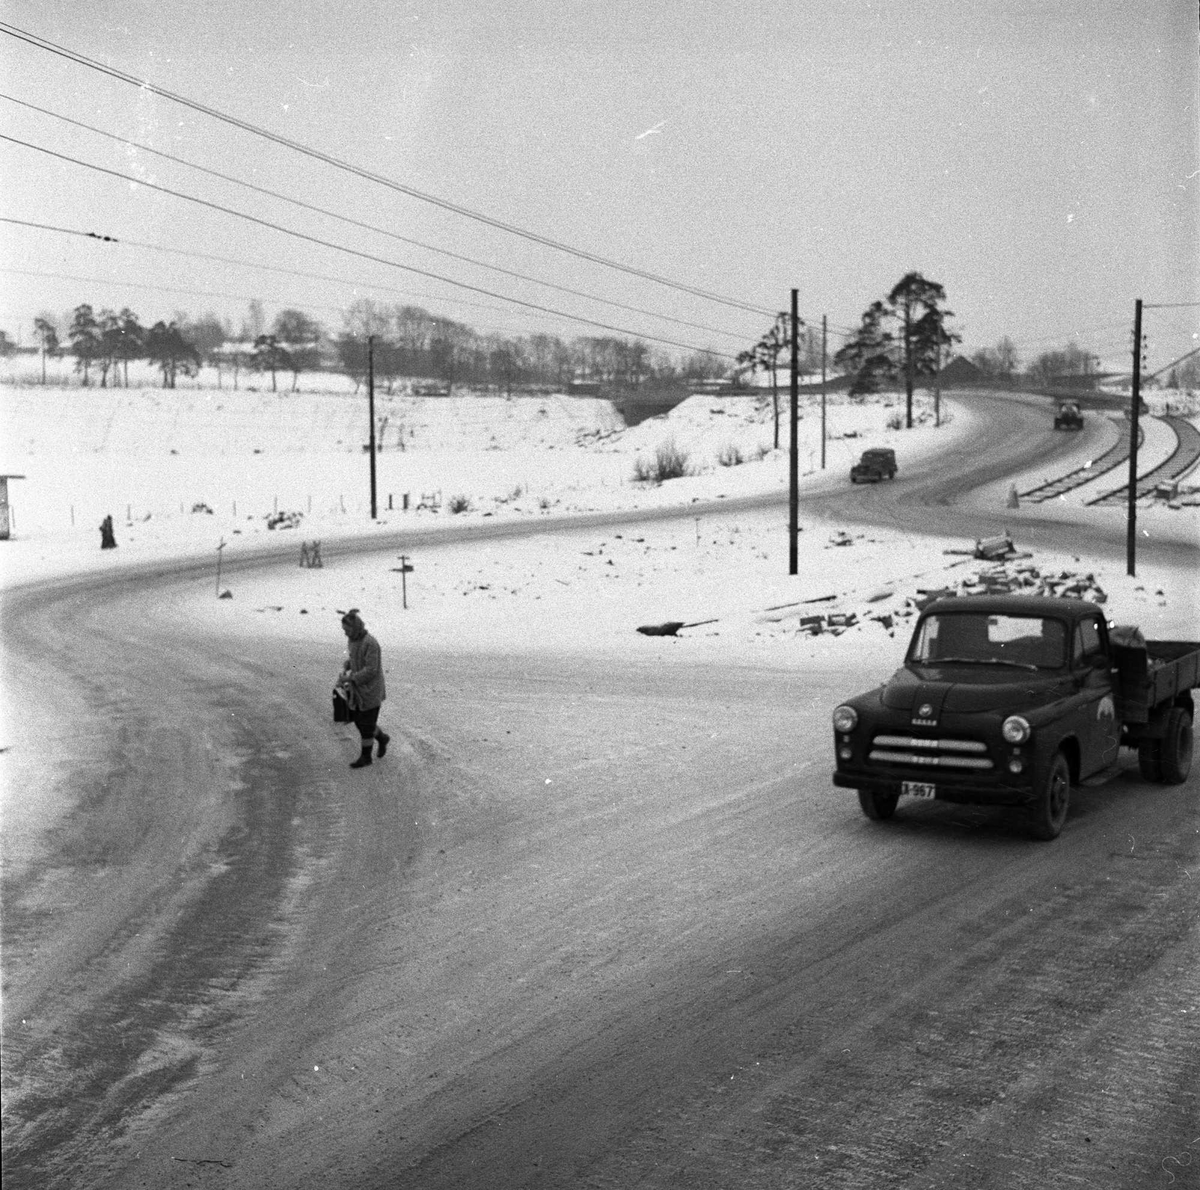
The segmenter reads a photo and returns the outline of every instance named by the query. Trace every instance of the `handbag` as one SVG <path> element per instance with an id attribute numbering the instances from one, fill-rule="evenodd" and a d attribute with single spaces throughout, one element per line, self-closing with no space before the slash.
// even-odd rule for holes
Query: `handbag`
<path id="1" fill-rule="evenodd" d="M 339 687 L 335 687 L 332 692 L 333 718 L 334 723 L 348 723 L 353 721 L 353 717 L 349 703 Z"/>

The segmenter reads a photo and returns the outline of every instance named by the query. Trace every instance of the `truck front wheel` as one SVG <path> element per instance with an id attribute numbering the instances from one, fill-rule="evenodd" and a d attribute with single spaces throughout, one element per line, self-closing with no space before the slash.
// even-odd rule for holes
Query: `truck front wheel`
<path id="1" fill-rule="evenodd" d="M 858 789 L 858 797 L 862 811 L 868 818 L 874 821 L 880 821 L 890 819 L 894 814 L 898 801 L 899 794 L 888 794 L 862 789 Z"/>
<path id="2" fill-rule="evenodd" d="M 1038 793 L 1037 798 L 1030 809 L 1030 827 L 1032 836 L 1039 841 L 1049 841 L 1058 837 L 1066 820 L 1070 793 L 1070 770 L 1065 756 L 1059 751 L 1054 759 Z"/>
<path id="3" fill-rule="evenodd" d="M 1185 708 L 1173 707 L 1168 713 L 1165 738 L 1161 741 L 1160 756 L 1161 782 L 1168 784 L 1180 784 L 1186 781 L 1190 772 L 1193 748 L 1193 725 L 1191 716 Z"/>

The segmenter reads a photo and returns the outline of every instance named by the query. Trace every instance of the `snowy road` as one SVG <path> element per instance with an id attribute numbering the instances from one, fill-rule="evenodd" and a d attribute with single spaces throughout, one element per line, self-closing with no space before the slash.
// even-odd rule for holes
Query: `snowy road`
<path id="1" fill-rule="evenodd" d="M 1200 779 L 1179 787 L 1145 785 L 1132 767 L 1105 788 L 1079 792 L 1068 832 L 1053 846 L 1030 844 L 1016 819 L 967 807 L 919 806 L 881 830 L 829 784 L 829 707 L 879 673 L 710 666 L 645 654 L 627 663 L 551 651 L 517 658 L 413 651 L 395 679 L 387 713 L 401 726 L 389 758 L 349 781 L 343 745 L 325 730 L 328 660 L 301 643 L 225 641 L 157 613 L 186 576 L 170 571 L 134 583 L 107 575 L 25 592 L 5 601 L 11 683 L 61 696 L 68 737 L 57 760 L 64 798 L 20 853 L 5 855 L 5 1163 L 13 1187 L 381 1187 L 654 1186 L 1041 1187 L 1056 1179 L 1099 1188 L 1186 1183 L 1200 1169 L 1197 878 L 1200 868 Z M 956 504 L 963 487 L 1001 476 L 1047 437 L 1031 415 L 994 423 L 985 475 L 970 449 L 892 483 L 813 499 L 861 517 L 971 534 L 995 523 L 991 513 Z M 1124 544 L 1071 528 L 1068 548 L 1121 551 Z M 1022 533 L 1065 537 L 1040 515 Z"/>

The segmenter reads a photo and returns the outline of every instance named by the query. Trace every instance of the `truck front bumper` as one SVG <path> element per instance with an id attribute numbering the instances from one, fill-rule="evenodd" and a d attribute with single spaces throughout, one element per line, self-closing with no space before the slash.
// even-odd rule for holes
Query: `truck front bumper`
<path id="1" fill-rule="evenodd" d="M 934 799 L 952 803 L 1003 806 L 1027 805 L 1034 800 L 1035 794 L 1028 780 L 1020 784 L 997 781 L 966 783 L 959 780 L 934 779 L 930 774 L 912 778 L 924 784 L 932 784 L 935 789 Z M 904 779 L 872 773 L 836 770 L 832 778 L 835 786 L 887 795 L 902 795 Z"/>

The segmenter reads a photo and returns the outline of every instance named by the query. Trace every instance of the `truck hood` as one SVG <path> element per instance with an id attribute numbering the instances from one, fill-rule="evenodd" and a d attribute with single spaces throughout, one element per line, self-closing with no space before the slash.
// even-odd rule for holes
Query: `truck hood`
<path id="1" fill-rule="evenodd" d="M 957 663 L 950 665 L 916 665 L 899 669 L 885 686 L 882 695 L 883 705 L 891 709 L 908 711 L 914 719 L 939 720 L 944 708 L 954 713 L 974 713 L 1003 710 L 1010 712 L 1047 703 L 1066 695 L 1070 689 L 1070 681 L 1065 675 L 1046 672 L 1037 673 L 1006 667 Z M 927 708 L 930 712 L 925 716 L 917 713 Z"/>

